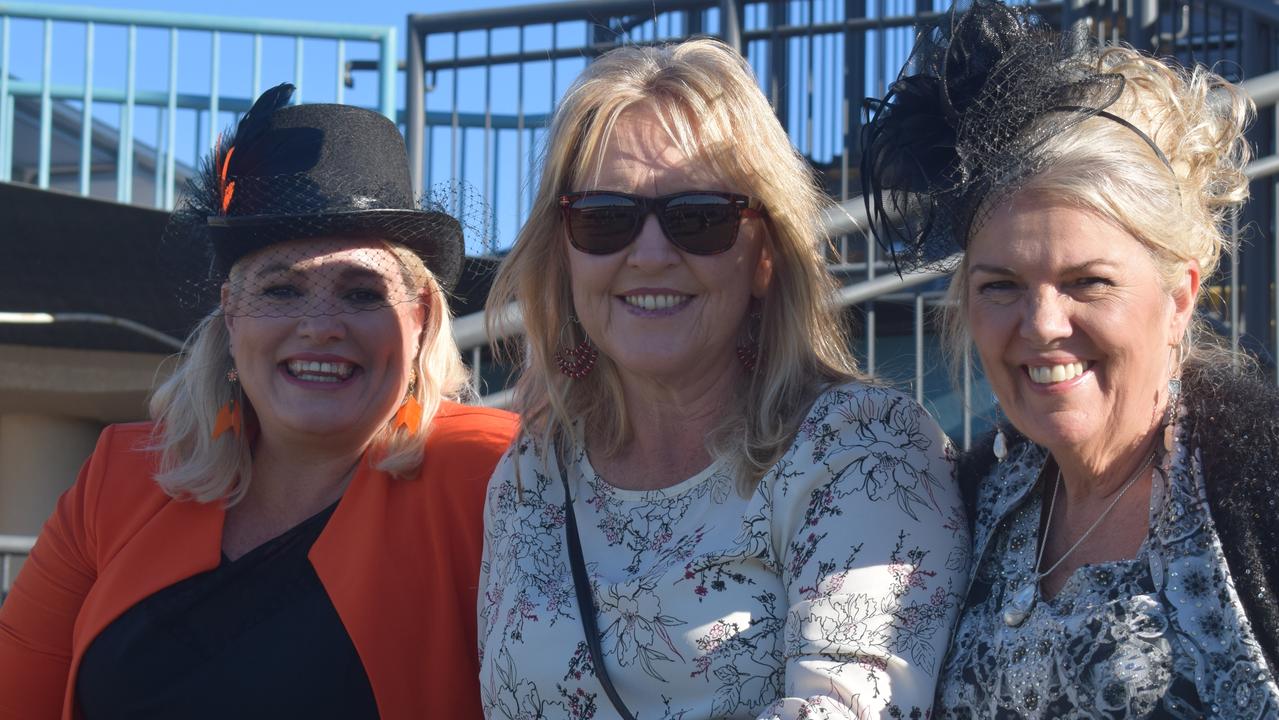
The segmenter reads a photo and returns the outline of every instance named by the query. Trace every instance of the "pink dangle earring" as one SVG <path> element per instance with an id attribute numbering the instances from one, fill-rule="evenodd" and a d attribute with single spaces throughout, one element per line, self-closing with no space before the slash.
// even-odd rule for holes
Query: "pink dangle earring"
<path id="1" fill-rule="evenodd" d="M 583 340 L 574 346 L 568 347 L 572 340 L 567 344 L 563 342 L 566 334 L 572 336 L 572 327 L 577 325 L 577 318 L 571 314 L 561 327 L 560 334 L 561 344 L 554 353 L 553 358 L 560 372 L 566 376 L 575 380 L 583 378 L 593 370 L 598 358 L 598 351 L 583 330 L 582 334 Z"/>

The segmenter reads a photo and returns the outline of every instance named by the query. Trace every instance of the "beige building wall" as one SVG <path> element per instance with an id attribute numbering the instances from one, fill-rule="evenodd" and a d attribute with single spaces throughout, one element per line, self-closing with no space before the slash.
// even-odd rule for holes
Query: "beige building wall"
<path id="1" fill-rule="evenodd" d="M 0 535 L 35 535 L 52 510 L 59 495 L 72 484 L 83 462 L 91 453 L 99 433 L 106 424 L 146 419 L 146 400 L 153 385 L 167 372 L 166 355 L 75 350 L 0 345 Z"/>

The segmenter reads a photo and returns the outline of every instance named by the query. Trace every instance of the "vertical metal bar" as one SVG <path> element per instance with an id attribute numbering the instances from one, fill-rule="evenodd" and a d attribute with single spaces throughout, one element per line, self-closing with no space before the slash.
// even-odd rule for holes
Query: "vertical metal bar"
<path id="1" fill-rule="evenodd" d="M 47 18 L 43 23 L 43 47 L 41 85 L 38 172 L 38 186 L 42 189 L 49 188 L 51 152 L 52 108 L 51 89 L 53 21 Z"/>
<path id="2" fill-rule="evenodd" d="M 136 61 L 137 29 L 136 25 L 129 25 L 127 39 L 126 74 L 126 96 L 121 118 L 118 149 L 118 177 L 117 200 L 123 203 L 132 203 L 133 187 L 133 160 L 134 142 L 133 123 L 135 111 L 136 79 Z"/>
<path id="3" fill-rule="evenodd" d="M 458 105 L 459 91 L 459 34 L 455 31 L 452 36 L 453 41 L 452 45 L 454 65 L 452 71 L 452 111 L 450 125 L 450 143 L 451 147 L 450 164 L 450 179 L 456 179 L 460 178 L 458 165 L 459 125 L 460 121 Z"/>
<path id="4" fill-rule="evenodd" d="M 0 17 L 0 181 L 10 181 L 12 172 L 12 159 L 10 155 L 15 129 L 8 111 L 10 98 L 9 93 L 10 21 L 9 16 Z"/>
<path id="5" fill-rule="evenodd" d="M 410 15 L 407 19 L 406 68 L 406 104 L 405 129 L 413 189 L 416 195 L 423 195 L 425 186 L 424 182 L 426 145 L 424 141 L 427 134 L 425 126 L 425 80 L 424 57 L 426 50 L 425 40 L 414 15 Z"/>
<path id="6" fill-rule="evenodd" d="M 479 398 L 481 381 L 481 352 L 482 344 L 472 347 L 471 356 L 471 379 L 472 389 L 476 396 Z"/>
<path id="7" fill-rule="evenodd" d="M 492 66 L 491 61 L 485 63 L 485 73 L 484 77 L 485 91 L 484 122 L 483 137 L 484 141 L 483 154 L 483 174 L 484 190 L 490 211 L 495 203 L 496 194 L 495 189 L 491 186 L 492 178 L 497 174 L 491 171 L 490 165 L 493 161 L 492 142 L 492 87 L 491 74 Z M 492 36 L 492 29 L 485 29 L 485 58 L 491 58 Z M 486 249 L 491 254 L 496 252 L 497 248 L 486 243 Z"/>
<path id="8" fill-rule="evenodd" d="M 84 84 L 82 99 L 81 138 L 79 178 L 79 191 L 82 196 L 88 196 L 91 191 L 91 169 L 94 86 L 95 23 L 89 21 L 86 25 L 85 47 Z"/>
<path id="9" fill-rule="evenodd" d="M 164 208 L 164 171 L 165 165 L 164 160 L 165 146 L 165 117 L 167 108 L 156 108 L 154 140 L 153 189 L 153 206 L 157 208 Z"/>
<path id="10" fill-rule="evenodd" d="M 344 104 L 345 78 L 345 41 L 338 38 L 336 48 L 336 69 L 335 102 L 339 104 Z"/>
<path id="11" fill-rule="evenodd" d="M 253 37 L 252 64 L 251 77 L 251 95 L 252 99 L 256 99 L 261 93 L 262 40 L 262 36 L 256 33 Z"/>
<path id="12" fill-rule="evenodd" d="M 172 209 L 175 198 L 176 172 L 177 99 L 178 71 L 178 28 L 170 28 L 169 77 L 167 116 L 167 128 L 164 188 L 164 209 Z"/>
<path id="13" fill-rule="evenodd" d="M 742 42 L 741 23 L 737 0 L 721 0 L 720 6 L 721 12 L 720 22 L 724 42 L 739 53 L 743 50 Z"/>
<path id="14" fill-rule="evenodd" d="M 13 160 L 12 156 L 13 150 L 13 138 L 11 133 L 0 137 L 0 164 L 0 180 L 11 181 Z M 0 104 L 0 122 L 4 123 L 7 128 L 14 128 L 14 100 L 13 96 L 6 96 Z"/>
<path id="15" fill-rule="evenodd" d="M 524 194 L 526 190 L 524 183 L 525 160 L 523 151 L 525 130 L 525 120 L 523 104 L 524 94 L 524 77 L 525 65 L 523 60 L 524 42 L 526 26 L 521 25 L 518 30 L 517 53 L 521 59 L 517 65 L 516 96 L 516 196 L 516 227 L 522 226 L 524 220 L 523 209 Z"/>
<path id="16" fill-rule="evenodd" d="M 787 127 L 789 118 L 789 94 L 787 89 L 789 85 L 788 70 L 789 66 L 788 41 L 776 31 L 788 22 L 785 2 L 771 0 L 768 4 L 770 16 L 769 25 L 771 33 L 768 44 L 769 66 L 768 94 L 782 127 Z"/>
<path id="17" fill-rule="evenodd" d="M 915 400 L 922 405 L 924 398 L 924 355 L 925 307 L 924 296 L 920 293 L 915 294 L 914 330 L 915 352 Z"/>
<path id="18" fill-rule="evenodd" d="M 426 187 L 433 187 L 433 170 L 430 158 L 434 158 L 434 133 L 429 131 L 426 136 L 427 140 L 426 147 L 427 145 L 426 153 L 428 158 L 426 168 Z"/>
<path id="19" fill-rule="evenodd" d="M 304 54 L 304 46 L 302 36 L 296 36 L 294 43 L 294 72 L 293 83 L 295 87 L 295 91 L 292 100 L 293 104 L 302 104 L 303 100 Z"/>
<path id="20" fill-rule="evenodd" d="M 5 552 L 2 556 L 2 569 L 0 569 L 0 592 L 7 592 L 11 586 L 11 564 L 12 556 Z"/>
<path id="21" fill-rule="evenodd" d="M 209 147 L 212 148 L 216 145 L 220 128 L 219 118 L 220 104 L 220 32 L 214 30 L 211 35 L 211 56 L 210 60 L 211 68 L 210 77 L 209 112 Z"/>
<path id="22" fill-rule="evenodd" d="M 381 41 L 379 64 L 379 81 L 380 101 L 379 112 L 396 122 L 397 116 L 395 84 L 398 68 L 396 57 L 396 28 L 388 27 Z"/>
<path id="23" fill-rule="evenodd" d="M 971 394 L 972 388 L 972 371 L 971 350 L 965 349 L 963 361 L 962 430 L 963 449 L 967 450 L 971 448 L 972 430 Z"/>
<path id="24" fill-rule="evenodd" d="M 495 254 L 499 251 L 498 244 L 499 238 L 497 230 L 498 223 L 500 194 L 498 190 L 498 172 L 493 172 L 493 183 L 490 189 L 489 214 L 486 220 L 486 228 L 488 239 L 487 246 L 491 254 Z M 501 165 L 501 146 L 502 130 L 494 132 L 494 165 Z"/>
<path id="25" fill-rule="evenodd" d="M 814 52 L 815 38 L 813 29 L 815 6 L 816 0 L 809 0 L 807 15 L 808 30 L 802 41 L 802 47 L 806 54 L 806 60 L 803 86 L 806 97 L 805 121 L 804 125 L 807 153 L 810 159 L 815 158 L 814 132 L 815 102 L 815 63 Z"/>

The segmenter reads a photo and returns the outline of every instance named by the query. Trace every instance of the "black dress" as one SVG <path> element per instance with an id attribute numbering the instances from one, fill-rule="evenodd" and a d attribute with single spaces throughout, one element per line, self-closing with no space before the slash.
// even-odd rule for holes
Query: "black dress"
<path id="1" fill-rule="evenodd" d="M 379 717 L 369 680 L 353 643 L 307 556 L 335 508 L 335 504 L 232 562 L 224 557 L 218 567 L 161 590 L 132 607 L 95 638 L 84 655 L 75 687 L 84 720 L 223 719 L 338 718 L 356 720 Z"/>

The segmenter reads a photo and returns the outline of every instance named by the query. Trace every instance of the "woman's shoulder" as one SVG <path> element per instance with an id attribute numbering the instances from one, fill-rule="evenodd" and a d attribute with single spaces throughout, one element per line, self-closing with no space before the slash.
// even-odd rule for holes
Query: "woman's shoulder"
<path id="1" fill-rule="evenodd" d="M 155 448 L 155 425 L 151 421 L 110 425 L 103 429 L 93 452 L 85 461 L 75 482 L 59 501 L 59 512 L 65 510 L 78 519 L 76 525 L 83 527 L 92 525 L 103 538 L 129 535 L 137 527 L 174 500 L 155 481 L 160 453 Z"/>
<path id="2" fill-rule="evenodd" d="M 133 489 L 138 492 L 163 494 L 162 490 L 154 483 L 153 478 L 158 466 L 160 453 L 155 447 L 155 424 L 151 421 L 107 425 L 100 434 L 94 450 L 86 462 L 80 478 L 80 482 L 110 482 L 113 495 Z"/>
<path id="3" fill-rule="evenodd" d="M 800 425 L 793 444 L 769 477 L 783 496 L 814 482 L 830 486 L 834 496 L 865 505 L 863 499 L 892 501 L 913 518 L 923 505 L 946 514 L 958 503 L 953 478 L 954 450 L 947 437 L 926 410 L 910 396 L 891 388 L 864 382 L 849 382 L 827 388 L 815 401 L 806 419 Z"/>
<path id="4" fill-rule="evenodd" d="M 481 452 L 492 449 L 495 457 L 507 448 L 519 429 L 518 416 L 506 411 L 494 408 L 466 405 L 444 400 L 433 420 L 428 444 L 447 444 L 455 448 Z"/>
<path id="5" fill-rule="evenodd" d="M 898 435 L 904 432 L 909 435 L 919 435 L 922 443 L 929 444 L 936 441 L 948 443 L 938 424 L 928 411 L 913 398 L 897 389 L 871 382 L 849 381 L 827 387 L 814 401 L 801 427 L 800 440 L 804 437 L 803 431 L 821 423 L 832 428 L 850 425 L 865 433 L 887 432 Z"/>

